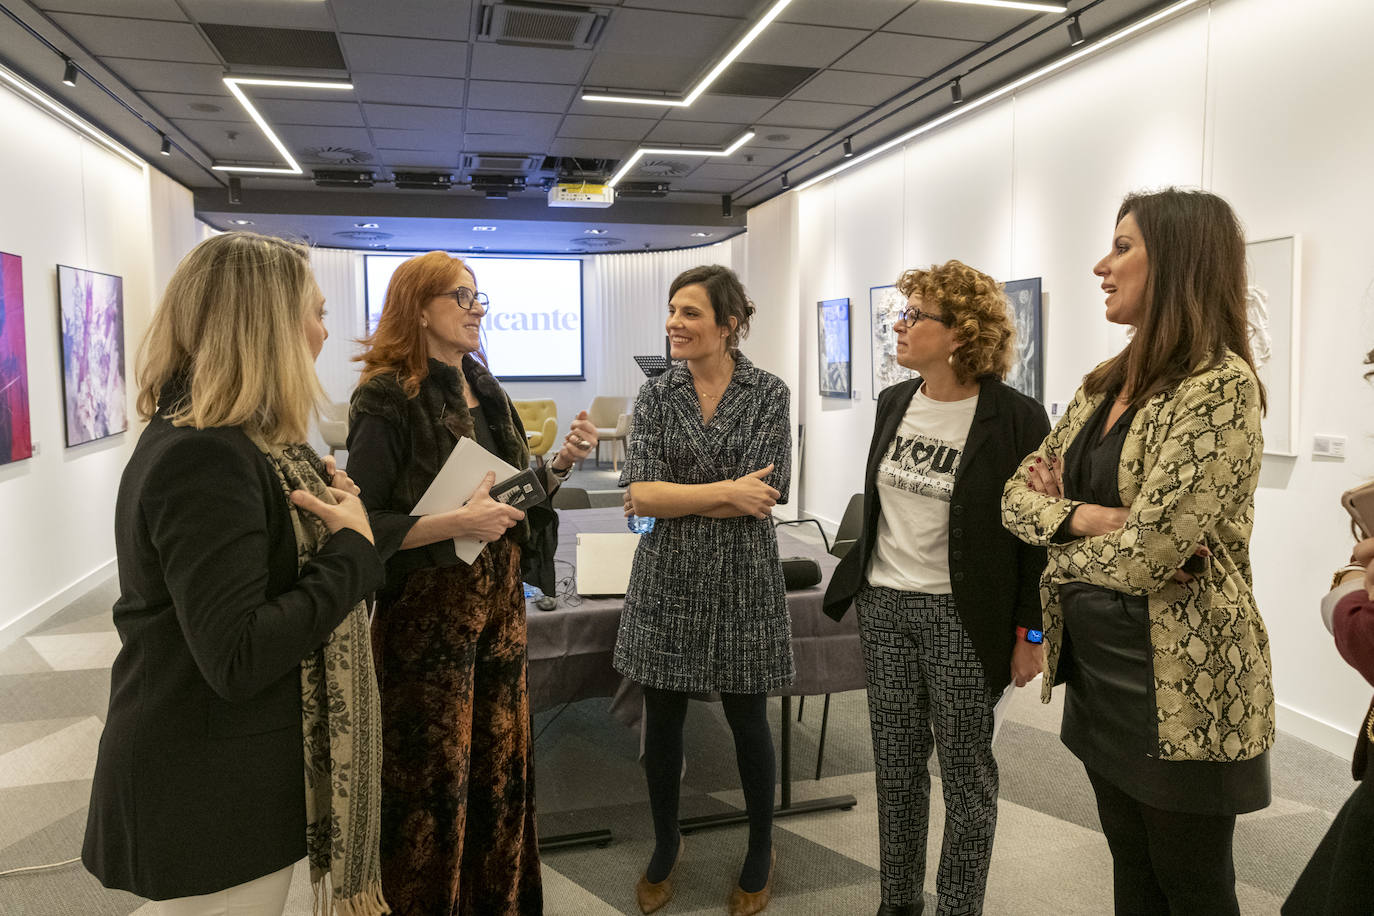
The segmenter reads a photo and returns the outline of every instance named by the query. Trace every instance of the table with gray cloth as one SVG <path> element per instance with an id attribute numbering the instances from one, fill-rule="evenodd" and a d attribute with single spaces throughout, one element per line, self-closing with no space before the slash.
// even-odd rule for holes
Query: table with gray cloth
<path id="1" fill-rule="evenodd" d="M 533 600 L 528 601 L 528 676 L 531 709 L 536 712 L 590 697 L 613 697 L 612 711 L 618 721 L 629 726 L 637 726 L 641 708 L 639 686 L 621 677 L 611 665 L 624 600 L 623 596 L 582 598 L 573 593 L 571 599 L 560 596 L 555 610 L 539 611 Z M 820 546 L 795 537 L 785 526 L 777 529 L 781 557 L 813 558 L 820 566 L 822 579 L 815 587 L 787 592 L 796 675 L 794 683 L 772 693 L 783 697 L 782 730 L 782 802 L 777 814 L 810 812 L 854 806 L 853 796 L 791 804 L 789 783 L 790 697 L 820 695 L 864 688 L 865 677 L 856 616 L 851 614 L 838 623 L 822 613 L 824 588 L 838 561 Z M 577 534 L 582 533 L 618 533 L 628 531 L 621 508 L 559 510 L 559 542 L 556 555 L 559 584 L 574 576 Z M 742 821 L 742 812 L 737 816 L 683 819 L 684 830 Z"/>

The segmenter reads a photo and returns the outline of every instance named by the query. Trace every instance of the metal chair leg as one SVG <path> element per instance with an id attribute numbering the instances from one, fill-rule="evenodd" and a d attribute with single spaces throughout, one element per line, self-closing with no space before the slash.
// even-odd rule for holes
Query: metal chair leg
<path id="1" fill-rule="evenodd" d="M 828 717 L 831 695 L 826 693 L 823 708 L 822 720 L 819 739 L 815 775 L 815 779 L 819 780 L 821 777 L 823 756 L 828 722 Z"/>
<path id="2" fill-rule="evenodd" d="M 804 705 L 806 697 L 803 695 L 798 698 L 797 722 L 801 722 L 804 709 Z"/>

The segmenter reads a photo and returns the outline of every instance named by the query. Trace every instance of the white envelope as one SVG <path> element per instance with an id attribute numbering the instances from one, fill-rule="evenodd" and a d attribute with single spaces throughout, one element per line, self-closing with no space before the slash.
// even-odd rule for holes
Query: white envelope
<path id="1" fill-rule="evenodd" d="M 517 469 L 485 449 L 472 438 L 463 437 L 458 442 L 448 459 L 413 509 L 411 514 L 422 516 L 450 511 L 464 506 L 487 472 L 494 472 L 498 483 L 518 473 Z M 478 557 L 486 542 L 473 538 L 453 538 L 456 556 L 469 565 Z"/>

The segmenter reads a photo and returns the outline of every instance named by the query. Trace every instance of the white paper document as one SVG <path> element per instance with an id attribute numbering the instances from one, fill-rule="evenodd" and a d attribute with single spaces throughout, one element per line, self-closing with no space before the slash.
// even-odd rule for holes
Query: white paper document
<path id="1" fill-rule="evenodd" d="M 462 437 L 458 442 L 453 451 L 412 511 L 412 515 L 428 515 L 450 511 L 464 506 L 487 472 L 495 472 L 496 483 L 518 474 L 517 469 L 485 449 L 472 438 Z M 453 538 L 456 556 L 469 565 L 478 557 L 486 542 L 473 538 Z"/>

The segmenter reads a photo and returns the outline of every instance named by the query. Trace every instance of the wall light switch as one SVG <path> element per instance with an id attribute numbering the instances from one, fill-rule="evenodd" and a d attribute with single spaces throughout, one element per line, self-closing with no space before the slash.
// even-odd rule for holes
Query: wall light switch
<path id="1" fill-rule="evenodd" d="M 1314 457 L 1325 457 L 1343 460 L 1345 456 L 1346 444 L 1346 437 L 1333 435 L 1319 434 L 1314 436 L 1312 453 Z"/>

